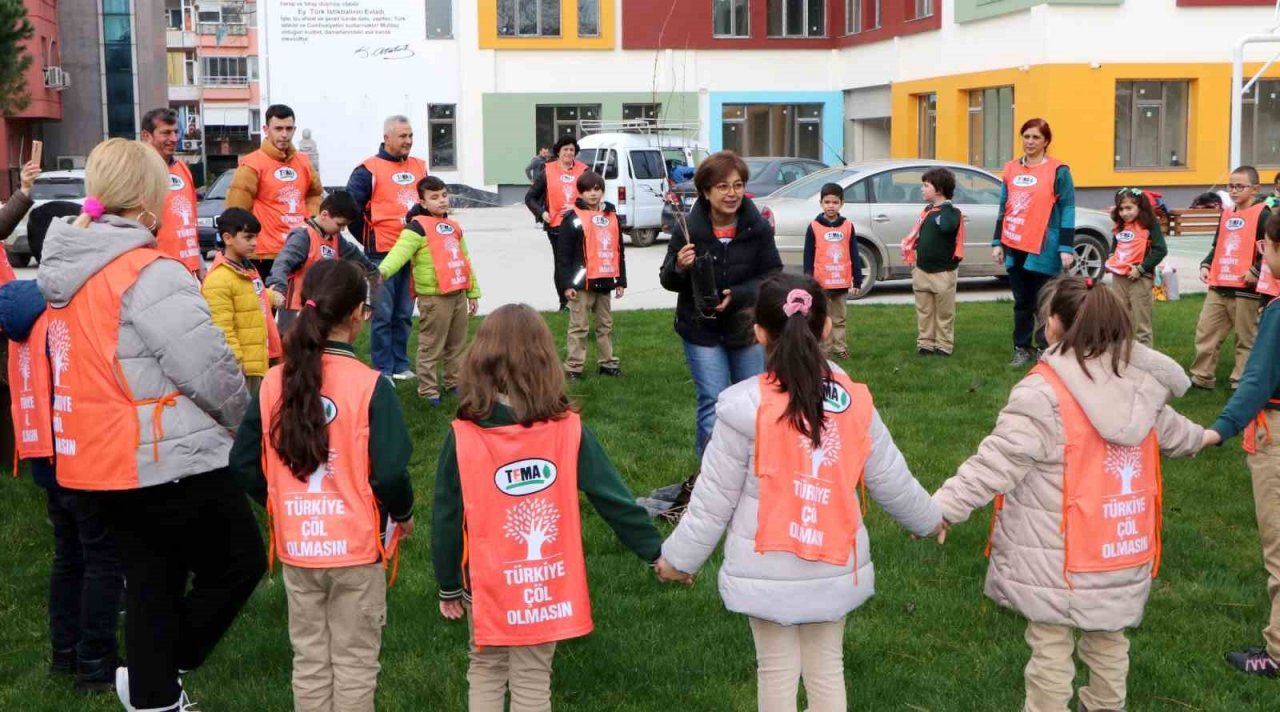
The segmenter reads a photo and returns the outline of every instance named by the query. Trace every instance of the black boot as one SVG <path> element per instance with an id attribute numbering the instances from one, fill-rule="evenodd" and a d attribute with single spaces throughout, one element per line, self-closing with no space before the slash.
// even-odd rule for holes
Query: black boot
<path id="1" fill-rule="evenodd" d="M 116 668 L 119 663 L 115 655 L 110 655 L 94 660 L 78 660 L 76 666 L 75 686 L 77 691 L 83 694 L 90 694 L 110 691 L 114 690 Z"/>
<path id="2" fill-rule="evenodd" d="M 64 650 L 52 650 L 51 661 L 49 668 L 49 674 L 54 675 L 73 674 L 76 670 L 76 653 L 74 648 Z"/>

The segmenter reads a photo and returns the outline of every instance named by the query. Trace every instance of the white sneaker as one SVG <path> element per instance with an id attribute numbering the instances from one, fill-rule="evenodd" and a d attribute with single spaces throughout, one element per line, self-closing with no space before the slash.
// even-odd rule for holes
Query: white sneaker
<path id="1" fill-rule="evenodd" d="M 181 690 L 179 700 L 174 704 L 159 708 L 144 709 L 133 706 L 130 699 L 128 667 L 117 667 L 115 681 L 117 695 L 126 712 L 199 712 L 194 703 L 190 701 L 185 690 Z M 181 688 L 181 678 L 179 684 Z"/>
<path id="2" fill-rule="evenodd" d="M 413 380 L 417 378 L 416 373 L 410 370 L 395 373 L 392 377 L 394 380 L 401 381 Z"/>
<path id="3" fill-rule="evenodd" d="M 135 709 L 131 704 L 127 667 L 117 667 L 115 675 L 115 687 L 117 694 L 119 700 L 127 712 L 131 712 Z"/>

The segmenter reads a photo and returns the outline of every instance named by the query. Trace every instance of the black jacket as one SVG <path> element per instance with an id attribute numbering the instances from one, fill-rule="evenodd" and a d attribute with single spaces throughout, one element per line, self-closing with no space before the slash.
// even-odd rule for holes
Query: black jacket
<path id="1" fill-rule="evenodd" d="M 676 332 L 685 340 L 696 345 L 741 348 L 756 343 L 752 327 L 757 290 L 763 280 L 783 267 L 775 242 L 773 227 L 762 216 L 752 201 L 744 198 L 738 217 L 736 236 L 725 246 L 713 234 L 709 208 L 703 200 L 697 201 L 687 216 L 689 237 L 678 223 L 673 227 L 667 253 L 660 271 L 660 282 L 665 289 L 678 293 L 674 324 Z M 677 253 L 689 241 L 693 242 L 697 255 L 710 254 L 714 260 L 717 290 L 729 289 L 732 297 L 729 307 L 714 319 L 705 319 L 696 314 L 689 271 L 680 272 L 676 266 Z"/>
<path id="2" fill-rule="evenodd" d="M 372 234 L 365 234 L 365 215 L 368 204 L 372 197 L 373 183 L 372 173 L 362 163 L 354 169 L 349 178 L 346 190 L 356 203 L 359 213 L 357 218 L 348 228 L 351 235 L 355 236 L 365 248 L 367 255 L 371 257 L 382 255 L 375 250 L 375 240 Z M 403 163 L 407 158 L 400 158 L 393 156 L 386 151 L 385 144 L 380 144 L 376 157 L 387 161 Z"/>
<path id="3" fill-rule="evenodd" d="M 583 251 L 585 242 L 584 230 L 575 213 L 565 218 L 559 231 L 556 253 L 556 271 L 557 285 L 562 293 L 573 286 L 573 278 L 585 264 Z M 590 291 L 595 292 L 608 293 L 618 287 L 627 288 L 625 249 L 620 239 L 619 246 L 620 275 L 617 279 L 609 278 L 591 281 Z M 614 204 L 604 201 L 601 207 L 603 213 L 617 213 Z M 586 204 L 579 198 L 575 204 L 577 208 L 587 210 Z"/>

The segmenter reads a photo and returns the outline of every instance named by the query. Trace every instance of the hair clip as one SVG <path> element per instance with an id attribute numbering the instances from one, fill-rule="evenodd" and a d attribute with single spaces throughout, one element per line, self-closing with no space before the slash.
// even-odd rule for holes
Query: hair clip
<path id="1" fill-rule="evenodd" d="M 1096 283 L 1095 279 L 1091 277 L 1085 277 L 1084 281 L 1087 289 L 1093 289 Z"/>
<path id="2" fill-rule="evenodd" d="M 82 208 L 83 212 L 89 216 L 92 220 L 97 221 L 106 213 L 106 207 L 97 196 L 91 196 L 85 199 Z"/>
<path id="3" fill-rule="evenodd" d="M 316 308 L 318 306 L 314 300 L 309 299 L 304 302 L 304 307 Z"/>
<path id="4" fill-rule="evenodd" d="M 788 293 L 786 301 L 783 307 L 784 314 L 788 317 L 793 316 L 798 313 L 804 316 L 808 317 L 813 300 L 812 295 L 806 290 L 797 288 L 792 290 Z"/>

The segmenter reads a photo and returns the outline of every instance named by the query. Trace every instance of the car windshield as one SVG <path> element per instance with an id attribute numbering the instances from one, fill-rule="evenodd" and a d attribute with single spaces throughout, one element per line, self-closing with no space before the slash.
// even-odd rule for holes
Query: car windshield
<path id="1" fill-rule="evenodd" d="M 83 178 L 46 178 L 37 180 L 33 185 L 30 197 L 33 200 L 76 200 L 86 198 Z"/>
<path id="2" fill-rule="evenodd" d="M 816 197 L 824 184 L 830 182 L 838 183 L 844 185 L 846 181 L 859 175 L 862 171 L 852 168 L 838 168 L 819 171 L 804 177 L 772 194 L 771 197 L 808 199 Z"/>
<path id="3" fill-rule="evenodd" d="M 769 165 L 774 161 L 768 160 L 746 158 L 744 159 L 749 171 L 752 176 L 757 176 L 767 169 Z"/>
<path id="4" fill-rule="evenodd" d="M 205 199 L 225 200 L 235 171 L 224 171 L 216 180 L 212 186 L 205 192 Z"/>

